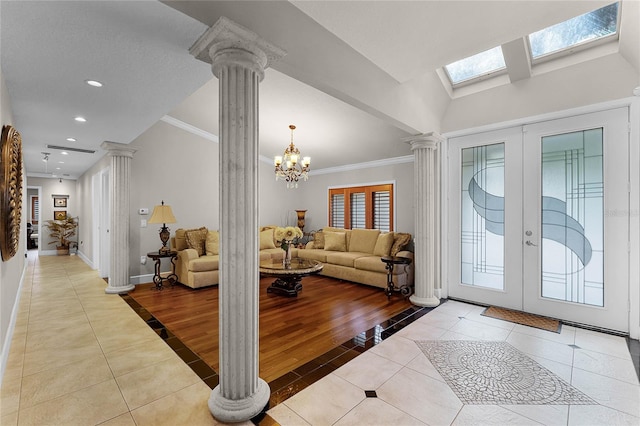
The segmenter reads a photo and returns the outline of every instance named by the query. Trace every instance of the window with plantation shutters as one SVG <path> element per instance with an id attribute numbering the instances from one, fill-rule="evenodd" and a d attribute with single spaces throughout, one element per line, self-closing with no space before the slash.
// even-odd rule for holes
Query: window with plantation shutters
<path id="1" fill-rule="evenodd" d="M 359 228 L 364 229 L 366 228 L 366 216 L 365 197 L 365 193 L 364 192 L 360 193 L 350 193 L 350 219 L 351 229 Z"/>
<path id="2" fill-rule="evenodd" d="M 384 232 L 393 231 L 393 184 L 375 185 L 329 189 L 329 226 L 351 229 L 379 229 Z"/>
<path id="3" fill-rule="evenodd" d="M 39 221 L 39 199 L 36 195 L 31 198 L 31 223 L 35 225 L 37 225 Z"/>
<path id="4" fill-rule="evenodd" d="M 373 228 L 381 230 L 383 232 L 389 232 L 391 227 L 390 220 L 391 215 L 390 196 L 390 191 L 377 191 L 373 193 Z"/>
<path id="5" fill-rule="evenodd" d="M 344 228 L 345 209 L 344 206 L 344 194 L 337 194 L 339 193 L 330 195 L 330 225 L 335 227 Z"/>

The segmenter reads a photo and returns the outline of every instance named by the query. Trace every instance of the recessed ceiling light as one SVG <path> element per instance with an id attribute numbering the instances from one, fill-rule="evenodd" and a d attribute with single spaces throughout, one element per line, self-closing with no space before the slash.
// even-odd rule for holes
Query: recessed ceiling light
<path id="1" fill-rule="evenodd" d="M 61 164 L 64 164 L 64 161 L 60 161 L 57 163 Z"/>
<path id="2" fill-rule="evenodd" d="M 69 137 L 69 138 L 66 139 L 67 141 L 72 142 L 76 142 L 77 140 L 77 139 Z"/>
<path id="3" fill-rule="evenodd" d="M 56 170 L 60 170 L 61 168 L 60 167 L 56 167 Z"/>
<path id="4" fill-rule="evenodd" d="M 64 151 L 62 151 L 61 154 L 64 155 L 68 155 L 68 152 Z"/>
<path id="5" fill-rule="evenodd" d="M 86 122 L 86 119 L 84 117 L 78 116 L 74 118 L 76 120 L 74 121 L 82 122 Z"/>
<path id="6" fill-rule="evenodd" d="M 86 80 L 86 83 L 91 86 L 96 87 L 101 87 L 104 85 L 100 82 L 95 80 Z"/>

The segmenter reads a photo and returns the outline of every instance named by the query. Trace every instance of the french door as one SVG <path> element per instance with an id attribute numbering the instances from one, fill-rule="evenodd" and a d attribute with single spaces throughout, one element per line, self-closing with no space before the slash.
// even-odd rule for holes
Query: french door
<path id="1" fill-rule="evenodd" d="M 628 202 L 628 109 L 618 109 L 450 139 L 448 148 L 449 172 L 449 237 L 448 290 L 451 297 L 510 308 L 619 331 L 628 331 Z"/>

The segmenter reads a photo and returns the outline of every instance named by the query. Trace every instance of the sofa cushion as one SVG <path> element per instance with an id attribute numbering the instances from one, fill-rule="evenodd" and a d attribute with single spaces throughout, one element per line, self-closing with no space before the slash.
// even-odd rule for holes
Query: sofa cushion
<path id="1" fill-rule="evenodd" d="M 219 231 L 208 231 L 205 241 L 205 252 L 207 256 L 214 255 L 219 255 Z"/>
<path id="2" fill-rule="evenodd" d="M 191 260 L 189 263 L 189 270 L 193 272 L 199 272 L 217 270 L 219 269 L 219 256 L 215 255 L 216 256 L 202 256 L 196 259 Z"/>
<path id="3" fill-rule="evenodd" d="M 357 252 L 328 252 L 327 255 L 326 263 L 328 263 L 336 265 L 349 267 L 354 268 L 354 261 L 361 257 L 371 256 L 367 253 Z"/>
<path id="4" fill-rule="evenodd" d="M 381 233 L 378 237 L 376 244 L 372 253 L 377 256 L 389 256 L 392 246 L 394 242 L 394 232 L 389 232 L 387 233 Z"/>
<path id="5" fill-rule="evenodd" d="M 380 232 L 379 230 L 371 229 L 355 229 L 351 231 L 351 240 L 349 244 L 348 251 L 351 252 L 356 252 L 373 254 L 374 249 Z"/>
<path id="6" fill-rule="evenodd" d="M 394 233 L 394 242 L 390 252 L 390 256 L 395 256 L 398 252 L 403 250 L 409 243 L 411 238 L 411 234 L 405 233 Z"/>
<path id="7" fill-rule="evenodd" d="M 199 256 L 203 256 L 205 253 L 205 243 L 208 230 L 205 226 L 197 229 L 193 229 L 185 231 L 185 236 L 188 248 L 191 248 L 196 250 Z"/>
<path id="8" fill-rule="evenodd" d="M 324 226 L 323 231 L 325 234 L 325 242 L 326 240 L 326 232 L 334 232 L 345 233 L 346 239 L 346 247 L 345 251 L 348 251 L 348 248 L 350 244 L 351 232 L 351 230 L 349 229 L 330 227 L 325 227 Z"/>
<path id="9" fill-rule="evenodd" d="M 188 248 L 186 240 L 185 233 L 188 230 L 181 228 L 180 228 L 175 231 L 175 235 L 174 239 L 175 245 L 174 249 L 177 251 L 180 251 L 185 249 Z"/>
<path id="10" fill-rule="evenodd" d="M 304 249 L 298 250 L 298 257 L 305 259 L 309 259 L 319 261 L 323 263 L 326 263 L 327 254 L 332 252 L 328 252 L 323 249 L 317 249 Z"/>
<path id="11" fill-rule="evenodd" d="M 276 248 L 274 241 L 274 229 L 267 229 L 260 232 L 260 250 L 267 249 L 272 249 Z"/>
<path id="12" fill-rule="evenodd" d="M 379 256 L 367 256 L 355 259 L 354 263 L 354 267 L 359 270 L 363 270 L 387 274 L 386 265 Z M 404 272 L 403 265 L 394 265 L 394 269 L 393 273 L 396 275 Z"/>
<path id="13" fill-rule="evenodd" d="M 324 250 L 331 251 L 336 251 L 345 252 L 347 251 L 346 244 L 346 234 L 342 232 L 325 232 L 325 239 Z"/>
<path id="14" fill-rule="evenodd" d="M 313 247 L 317 249 L 323 249 L 325 241 L 324 234 L 322 231 L 317 231 L 312 236 L 314 244 Z"/>

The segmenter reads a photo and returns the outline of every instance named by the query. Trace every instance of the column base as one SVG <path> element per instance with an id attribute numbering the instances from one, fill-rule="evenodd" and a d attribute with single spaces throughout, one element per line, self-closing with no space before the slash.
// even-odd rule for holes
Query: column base
<path id="1" fill-rule="evenodd" d="M 231 400 L 222 396 L 220 392 L 220 385 L 216 386 L 211 392 L 208 402 L 208 406 L 211 413 L 217 420 L 224 422 L 235 423 L 249 420 L 262 412 L 269 402 L 270 394 L 270 389 L 267 383 L 258 377 L 258 384 L 256 392 L 251 396 L 241 400 Z"/>
<path id="2" fill-rule="evenodd" d="M 417 297 L 414 293 L 409 299 L 412 304 L 423 307 L 435 307 L 439 305 L 440 304 L 440 300 L 438 298 L 434 297 L 425 297 L 427 298 Z"/>
<path id="3" fill-rule="evenodd" d="M 130 285 L 124 286 L 120 286 L 114 287 L 110 286 L 110 285 L 105 288 L 105 293 L 108 294 L 121 294 L 126 293 L 134 289 L 135 285 L 131 284 Z"/>

